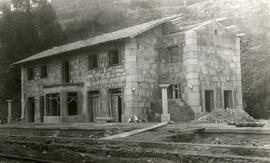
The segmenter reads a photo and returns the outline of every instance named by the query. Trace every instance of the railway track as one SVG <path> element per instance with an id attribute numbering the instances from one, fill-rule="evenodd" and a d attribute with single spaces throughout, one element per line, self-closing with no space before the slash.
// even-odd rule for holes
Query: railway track
<path id="1" fill-rule="evenodd" d="M 2 159 L 9 161 L 9 160 L 13 161 L 17 161 L 25 163 L 37 163 L 35 162 L 44 163 L 62 163 L 64 162 L 60 162 L 48 160 L 40 159 L 28 157 L 19 156 L 7 154 L 0 153 L 0 161 L 4 160 Z"/>
<path id="2" fill-rule="evenodd" d="M 240 163 L 252 162 L 261 163 L 270 163 L 269 157 L 270 155 L 270 149 L 265 149 L 245 147 L 236 146 L 206 145 L 183 143 L 173 143 L 159 142 L 155 143 L 145 142 L 133 142 L 117 141 L 99 140 L 79 138 L 55 137 L 30 136 L 14 135 L 0 135 L 0 157 L 18 160 L 25 160 L 25 162 L 46 162 L 51 163 L 70 162 L 83 163 L 87 162 L 96 163 L 127 162 L 134 163 L 130 160 L 135 160 L 138 158 L 137 162 L 147 162 L 148 158 L 155 159 L 160 159 L 155 162 L 162 162 L 161 159 L 166 160 L 188 160 L 192 159 L 194 163 L 201 163 L 200 161 L 208 162 L 208 160 L 216 160 L 212 163 L 219 162 L 223 162 L 224 159 L 237 160 L 245 160 Z M 15 151 L 11 149 L 21 149 L 24 151 Z M 7 153 L 11 155 L 2 154 L 2 156 L 1 153 Z M 10 148 L 5 149 L 5 147 L 11 147 Z"/>

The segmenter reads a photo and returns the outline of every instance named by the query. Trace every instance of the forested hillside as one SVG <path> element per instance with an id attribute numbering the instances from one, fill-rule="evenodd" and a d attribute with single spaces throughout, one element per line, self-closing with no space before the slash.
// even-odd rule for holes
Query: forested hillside
<path id="1" fill-rule="evenodd" d="M 14 108 L 13 111 L 15 116 L 20 116 L 20 103 L 21 87 L 20 66 L 16 66 L 12 65 L 17 61 L 30 56 L 36 53 L 58 45 L 63 44 L 64 36 L 60 25 L 57 21 L 55 12 L 51 5 L 44 0 L 37 0 L 33 1 L 32 6 L 22 0 L 13 0 L 14 5 L 16 10 L 11 12 L 9 4 L 3 5 L 2 12 L 0 19 L 0 89 L 0 119 L 7 114 L 7 99 L 12 99 Z"/>

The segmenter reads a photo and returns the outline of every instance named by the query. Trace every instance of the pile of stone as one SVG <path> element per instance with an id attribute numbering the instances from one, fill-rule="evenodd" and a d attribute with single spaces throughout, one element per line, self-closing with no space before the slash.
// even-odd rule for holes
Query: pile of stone
<path id="1" fill-rule="evenodd" d="M 229 123 L 250 122 L 255 122 L 255 119 L 253 118 L 247 113 L 244 110 L 240 109 L 218 109 L 208 114 L 204 115 L 203 115 L 196 120 L 195 122 L 198 123 Z"/>

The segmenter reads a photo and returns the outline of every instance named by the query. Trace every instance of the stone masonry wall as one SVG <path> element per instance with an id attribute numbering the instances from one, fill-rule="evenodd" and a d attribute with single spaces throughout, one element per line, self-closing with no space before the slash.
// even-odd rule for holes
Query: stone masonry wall
<path id="1" fill-rule="evenodd" d="M 192 106 L 193 110 L 197 113 L 201 111 L 205 111 L 205 103 L 204 90 L 214 90 L 214 102 L 215 108 L 222 108 L 224 105 L 224 100 L 223 90 L 232 90 L 233 94 L 233 107 L 238 109 L 242 108 L 242 99 L 241 80 L 240 57 L 239 39 L 234 36 L 228 32 L 218 23 L 213 22 L 209 24 L 202 26 L 186 32 L 185 63 L 187 84 L 188 88 L 188 103 Z"/>
<path id="2" fill-rule="evenodd" d="M 227 31 L 221 25 L 217 23 L 213 23 L 206 26 L 197 31 L 197 35 L 198 43 L 197 41 L 198 49 L 202 52 L 199 56 L 200 74 L 200 80 L 202 85 L 205 89 L 209 86 L 211 86 L 215 89 L 216 93 L 216 108 L 224 108 L 224 100 L 223 90 L 232 90 L 233 94 L 233 107 L 238 109 L 242 109 L 242 97 L 241 78 L 240 55 L 240 44 L 239 39 Z"/>
<path id="3" fill-rule="evenodd" d="M 192 31 L 186 31 L 185 34 L 185 42 L 183 58 L 183 65 L 185 73 L 185 77 L 187 85 L 186 86 L 184 91 L 186 95 L 187 102 L 191 107 L 195 113 L 196 114 L 198 114 L 202 112 L 201 103 L 200 93 L 201 89 L 201 84 L 199 78 L 199 74 L 200 68 L 198 64 L 198 57 L 200 53 L 200 52 L 197 48 L 197 41 L 196 32 Z"/>
<path id="4" fill-rule="evenodd" d="M 40 122 L 39 101 L 39 96 L 45 96 L 45 93 L 58 93 L 70 91 L 75 91 L 79 92 L 80 101 L 83 105 L 79 105 L 79 111 L 80 115 L 76 116 L 64 117 L 65 121 L 69 122 L 76 121 L 87 121 L 88 112 L 87 107 L 87 92 L 92 90 L 96 91 L 100 91 L 101 98 L 101 102 L 100 102 L 102 110 L 101 111 L 102 116 L 109 116 L 109 109 L 107 104 L 108 98 L 107 94 L 109 89 L 114 88 L 123 88 L 125 85 L 125 75 L 124 62 L 125 58 L 124 53 L 124 41 L 118 41 L 86 49 L 82 51 L 78 51 L 67 54 L 42 61 L 37 62 L 33 63 L 29 63 L 23 66 L 22 73 L 23 85 L 22 89 L 23 93 L 22 106 L 24 114 L 26 112 L 27 98 L 30 97 L 35 97 L 35 122 Z M 108 67 L 108 57 L 107 52 L 112 49 L 117 48 L 115 47 L 119 48 L 121 56 L 121 64 L 116 66 Z M 62 85 L 62 80 L 61 63 L 65 60 L 70 60 L 70 85 Z M 99 54 L 99 68 L 92 70 L 88 70 L 88 55 L 92 54 Z M 44 79 L 40 79 L 40 67 L 43 65 L 47 65 L 48 77 Z M 28 81 L 27 80 L 26 68 L 33 67 L 34 69 L 34 80 Z M 49 88 L 44 88 L 45 85 Z M 66 100 L 65 98 L 60 100 Z"/>
<path id="5" fill-rule="evenodd" d="M 173 32 L 167 32 L 172 29 L 168 27 L 173 24 L 166 24 L 166 26 L 161 26 L 161 28 L 156 28 L 153 30 L 149 31 L 137 38 L 137 48 L 137 57 L 136 59 L 137 63 L 136 67 L 137 69 L 137 90 L 136 105 L 138 110 L 142 112 L 137 115 L 145 115 L 149 114 L 148 116 L 148 120 L 155 119 L 160 119 L 157 117 L 153 117 L 153 115 L 159 114 L 159 111 L 154 106 L 158 105 L 158 102 L 161 98 L 161 90 L 158 85 L 164 83 L 162 84 L 180 85 L 182 92 L 182 99 L 180 100 L 186 101 L 188 97 L 185 90 L 187 86 L 185 76 L 185 70 L 183 66 L 183 60 L 185 40 L 185 34 L 175 31 L 175 28 L 172 28 Z M 168 47 L 172 47 L 174 46 L 178 46 L 179 53 L 177 60 L 172 62 L 173 63 L 168 63 L 168 53 L 169 55 Z M 189 115 L 185 118 L 190 120 L 194 118 L 188 114 L 185 114 L 185 110 L 183 105 L 179 105 L 178 109 L 179 115 Z M 175 121 L 183 121 L 184 118 L 174 118 Z M 173 113 L 172 109 L 174 107 L 169 107 L 170 112 L 172 117 Z M 168 33 L 175 33 L 173 34 L 166 34 Z M 147 117 L 141 117 L 144 119 Z"/>
<path id="6" fill-rule="evenodd" d="M 142 34 L 134 39 L 131 39 L 131 42 L 128 44 L 126 54 L 126 55 L 130 57 L 126 59 L 127 83 L 126 91 L 125 96 L 126 94 L 126 101 L 129 106 L 126 105 L 126 111 L 127 109 L 126 116 L 138 115 L 140 119 L 147 120 L 147 111 L 150 107 L 151 102 L 158 99 L 159 89 L 159 55 L 157 48 L 159 38 L 162 36 L 161 27 L 157 27 L 153 29 Z M 132 88 L 136 89 L 132 92 Z"/>
<path id="7" fill-rule="evenodd" d="M 161 61 L 160 68 L 160 83 L 177 84 L 179 84 L 183 90 L 184 86 L 185 88 L 185 82 L 183 65 L 182 61 L 183 49 L 183 44 L 185 40 L 185 35 L 182 33 L 178 33 L 176 34 L 168 35 L 164 36 L 161 43 L 160 44 L 160 63 Z M 169 47 L 173 47 L 174 46 L 178 46 L 178 60 L 174 61 L 176 62 L 168 63 L 168 58 L 169 52 L 167 48 Z"/>
<path id="8" fill-rule="evenodd" d="M 160 83 L 168 84 L 173 85 L 180 85 L 182 92 L 182 99 L 187 100 L 184 90 L 186 86 L 185 72 L 183 65 L 183 54 L 184 56 L 183 49 L 185 41 L 185 35 L 182 33 L 175 33 L 177 34 L 172 34 L 164 36 L 160 44 L 159 50 L 160 52 L 160 63 L 161 61 L 160 68 Z M 169 47 L 173 47 L 174 46 L 178 46 L 178 60 L 171 62 L 173 63 L 168 63 L 168 56 L 169 52 L 167 48 Z"/>

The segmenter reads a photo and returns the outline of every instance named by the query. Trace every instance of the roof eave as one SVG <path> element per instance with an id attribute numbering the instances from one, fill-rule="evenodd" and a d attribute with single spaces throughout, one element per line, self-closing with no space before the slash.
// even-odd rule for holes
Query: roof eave
<path id="1" fill-rule="evenodd" d="M 123 39 L 128 38 L 133 38 L 152 29 L 168 21 L 179 18 L 182 15 L 174 15 L 170 17 L 161 21 L 160 22 L 149 27 L 139 32 L 132 35 L 119 38 L 112 40 L 107 40 L 107 41 L 94 44 L 86 46 L 80 47 L 75 49 L 71 49 L 66 51 L 59 52 L 55 52 L 55 53 L 48 56 L 37 58 L 31 59 L 27 58 L 14 63 L 13 65 L 18 65 L 31 62 L 42 59 L 47 58 L 54 56 L 58 54 L 62 54 L 64 53 L 73 51 L 89 47 L 97 45 L 104 43 L 108 43 L 109 42 Z M 50 48 L 49 50 L 51 50 Z"/>
<path id="2" fill-rule="evenodd" d="M 130 38 L 130 36 L 126 37 L 124 37 L 117 39 L 113 40 L 109 40 L 104 42 L 91 45 L 78 48 L 65 51 L 62 52 L 58 52 L 53 54 L 49 56 L 43 57 L 32 59 L 24 59 L 14 63 L 11 65 L 19 65 L 31 62 L 35 62 L 34 61 L 48 58 L 53 57 L 53 56 L 62 54 L 74 51 L 83 49 L 94 46 L 105 43 L 107 43 L 112 41 L 116 41 L 128 38 Z"/>
<path id="3" fill-rule="evenodd" d="M 141 31 L 135 34 L 130 36 L 130 38 L 133 38 L 137 36 L 150 30 L 164 23 L 169 21 L 180 17 L 181 16 L 182 16 L 182 14 L 180 15 L 175 15 L 171 16 L 171 17 L 160 22 L 147 28 L 147 29 Z"/>

